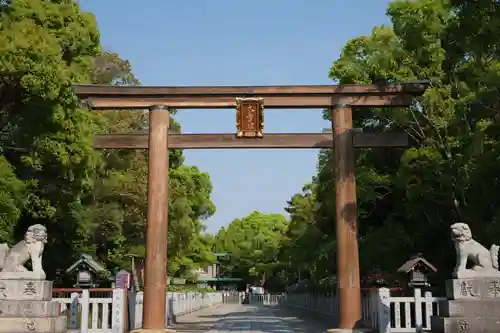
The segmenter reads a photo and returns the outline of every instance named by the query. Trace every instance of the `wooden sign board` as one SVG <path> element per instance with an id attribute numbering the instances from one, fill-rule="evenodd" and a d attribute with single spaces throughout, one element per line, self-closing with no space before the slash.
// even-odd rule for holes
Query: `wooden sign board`
<path id="1" fill-rule="evenodd" d="M 264 117 L 264 103 L 263 98 L 236 98 L 236 102 L 237 132 L 236 137 L 241 138 L 248 138 L 263 137 Z"/>

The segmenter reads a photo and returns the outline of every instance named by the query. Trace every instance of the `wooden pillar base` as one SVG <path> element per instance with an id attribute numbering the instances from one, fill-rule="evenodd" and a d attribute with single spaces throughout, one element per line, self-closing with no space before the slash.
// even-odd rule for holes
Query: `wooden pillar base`
<path id="1" fill-rule="evenodd" d="M 139 329 L 132 331 L 129 332 L 132 333 L 175 333 L 175 331 L 170 330 L 166 328 L 164 329 L 159 329 L 153 328 L 149 329 L 145 328 L 139 328 Z"/>
<path id="2" fill-rule="evenodd" d="M 333 329 L 329 329 L 328 328 L 327 333 L 370 333 L 375 331 L 373 329 L 363 328 L 345 329 L 339 328 L 335 328 Z"/>

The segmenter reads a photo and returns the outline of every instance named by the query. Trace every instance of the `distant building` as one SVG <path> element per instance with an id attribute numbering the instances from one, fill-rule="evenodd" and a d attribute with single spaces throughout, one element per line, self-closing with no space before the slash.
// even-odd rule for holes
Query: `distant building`
<path id="1" fill-rule="evenodd" d="M 229 258 L 230 254 L 226 253 L 213 253 L 216 258 L 214 262 L 203 267 L 195 269 L 194 272 L 198 277 L 197 284 L 201 286 L 214 286 L 220 289 L 229 288 L 227 287 L 235 288 L 233 285 L 243 280 L 239 278 L 220 277 L 220 261 L 225 260 Z M 143 285 L 144 273 L 144 262 L 137 265 L 136 266 L 135 276 L 138 280 L 140 285 Z M 174 280 L 179 280 L 181 279 L 172 278 L 171 280 L 169 277 L 167 283 L 174 282 L 172 283 L 177 284 Z"/>
<path id="2" fill-rule="evenodd" d="M 198 285 L 208 285 L 216 287 L 218 289 L 237 289 L 236 285 L 243 280 L 239 278 L 223 277 L 220 276 L 220 261 L 227 260 L 231 255 L 227 253 L 213 253 L 216 258 L 216 261 L 209 265 L 205 267 L 196 269 L 195 272 L 197 273 L 198 277 L 197 281 Z"/>

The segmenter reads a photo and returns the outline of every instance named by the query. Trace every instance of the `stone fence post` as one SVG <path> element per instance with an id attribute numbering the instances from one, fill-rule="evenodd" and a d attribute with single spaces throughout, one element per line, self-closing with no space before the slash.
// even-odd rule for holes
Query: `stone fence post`
<path id="1" fill-rule="evenodd" d="M 125 304 L 126 304 L 125 300 L 126 294 L 124 289 L 117 289 L 113 289 L 112 302 L 112 333 L 124 333 L 125 328 L 124 315 L 123 315 L 125 308 Z"/>
<path id="2" fill-rule="evenodd" d="M 79 299 L 80 295 L 77 293 L 71 293 L 70 313 L 69 329 L 78 329 L 77 324 L 77 320 L 79 303 Z"/>
<path id="3" fill-rule="evenodd" d="M 86 333 L 88 332 L 89 324 L 89 304 L 90 296 L 89 291 L 88 289 L 84 289 L 83 288 L 82 293 L 80 300 L 81 308 L 81 333 Z"/>
<path id="4" fill-rule="evenodd" d="M 376 303 L 377 314 L 378 318 L 378 333 L 390 333 L 391 331 L 390 305 L 390 290 L 387 288 L 378 288 L 378 299 Z"/>

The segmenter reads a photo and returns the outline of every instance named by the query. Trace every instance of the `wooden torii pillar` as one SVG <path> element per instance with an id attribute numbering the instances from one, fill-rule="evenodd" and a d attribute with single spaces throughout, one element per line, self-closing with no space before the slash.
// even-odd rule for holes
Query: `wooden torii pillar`
<path id="1" fill-rule="evenodd" d="M 335 159 L 337 256 L 337 271 L 340 320 L 338 332 L 345 332 L 359 327 L 361 319 L 361 305 L 356 213 L 356 196 L 354 148 L 397 147 L 407 146 L 408 138 L 406 134 L 394 133 L 354 133 L 352 125 L 352 107 L 404 107 L 410 105 L 414 97 L 422 94 L 428 85 L 425 81 L 382 85 L 266 86 L 254 87 L 160 87 L 93 85 L 74 85 L 75 93 L 95 110 L 135 109 L 150 109 L 149 133 L 113 134 L 98 135 L 93 143 L 96 148 L 149 149 L 148 180 L 148 208 L 146 232 L 146 253 L 142 332 L 169 332 L 166 328 L 167 234 L 168 230 L 168 149 L 258 148 L 334 148 Z M 168 134 L 169 108 L 182 109 L 196 109 L 237 108 L 237 121 L 238 133 L 234 134 Z M 264 104 L 267 109 L 297 108 L 310 109 L 322 109 L 327 108 L 332 110 L 332 133 L 281 133 L 263 134 Z"/>
<path id="2" fill-rule="evenodd" d="M 168 319 L 165 314 L 167 298 L 166 288 L 167 274 L 167 260 L 168 208 L 169 158 L 168 147 L 169 109 L 160 105 L 150 107 L 149 120 L 148 181 L 148 207 L 146 231 L 146 249 L 143 303 L 143 329 L 154 329 L 165 328 Z"/>
<path id="3" fill-rule="evenodd" d="M 357 198 L 355 176 L 355 164 L 354 147 L 352 143 L 353 128 L 352 111 L 349 105 L 341 104 L 332 107 L 332 128 L 334 135 L 334 168 L 336 191 L 336 224 L 337 286 L 339 301 L 339 329 L 352 329 L 360 327 L 361 309 L 360 279 L 357 228 Z M 329 333 L 335 331 L 330 329 Z"/>

